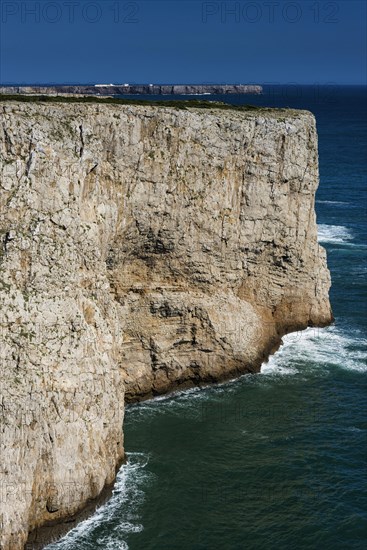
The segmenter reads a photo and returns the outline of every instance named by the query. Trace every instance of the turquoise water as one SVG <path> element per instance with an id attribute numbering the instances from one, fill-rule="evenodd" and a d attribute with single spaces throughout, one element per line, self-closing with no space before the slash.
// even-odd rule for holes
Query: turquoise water
<path id="1" fill-rule="evenodd" d="M 311 329 L 286 336 L 284 346 L 263 368 L 261 375 L 246 375 L 235 381 L 203 390 L 196 389 L 128 407 L 125 422 L 125 442 L 129 462 L 119 472 L 114 495 L 108 503 L 56 544 L 49 545 L 47 550 L 118 550 L 215 550 L 362 549 L 367 538 L 366 454 L 367 440 L 366 237 L 367 125 L 365 88 L 279 88 L 266 88 L 262 97 L 231 97 L 231 101 L 311 109 L 317 116 L 320 157 L 320 185 L 316 202 L 320 241 L 327 249 L 333 284 L 331 296 L 336 325 L 323 329 Z"/>

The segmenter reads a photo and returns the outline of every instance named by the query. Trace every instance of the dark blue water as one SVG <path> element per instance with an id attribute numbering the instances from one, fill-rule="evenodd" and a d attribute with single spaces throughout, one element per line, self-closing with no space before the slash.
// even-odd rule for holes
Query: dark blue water
<path id="1" fill-rule="evenodd" d="M 203 390 L 196 390 L 128 407 L 124 430 L 129 463 L 120 470 L 113 498 L 91 518 L 77 527 L 58 543 L 48 546 L 49 550 L 91 549 L 170 550 L 222 550 L 363 549 L 367 538 L 366 454 L 367 446 L 367 393 L 366 286 L 367 122 L 366 88 L 348 87 L 267 87 L 263 96 L 215 97 L 221 100 L 262 105 L 307 108 L 316 115 L 319 135 L 320 183 L 316 202 L 320 241 L 327 249 L 333 284 L 331 294 L 335 325 L 325 329 L 311 329 L 285 337 L 285 344 L 262 370 L 262 374 L 244 376 L 236 381 Z"/>

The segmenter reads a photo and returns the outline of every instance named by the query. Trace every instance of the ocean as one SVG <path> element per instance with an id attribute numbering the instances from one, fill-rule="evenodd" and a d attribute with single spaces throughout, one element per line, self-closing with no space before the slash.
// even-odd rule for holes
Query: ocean
<path id="1" fill-rule="evenodd" d="M 312 328 L 285 336 L 282 348 L 262 367 L 261 374 L 243 376 L 236 380 L 204 389 L 194 389 L 127 407 L 124 429 L 128 462 L 120 469 L 112 498 L 91 517 L 71 531 L 62 540 L 48 546 L 46 550 L 284 550 L 321 548 L 327 550 L 364 549 L 367 536 L 367 319 L 367 254 L 367 100 L 365 87 L 319 86 L 269 86 L 262 96 L 216 96 L 212 99 L 249 104 L 310 109 L 316 116 L 319 136 L 320 184 L 316 197 L 319 242 L 326 248 L 332 279 L 331 299 L 335 320 L 334 325 L 322 329 Z"/>

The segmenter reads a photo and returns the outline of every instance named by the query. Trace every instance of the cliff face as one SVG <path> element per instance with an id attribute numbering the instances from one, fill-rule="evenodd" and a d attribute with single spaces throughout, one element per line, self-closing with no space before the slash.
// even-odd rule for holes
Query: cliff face
<path id="1" fill-rule="evenodd" d="M 218 84 L 207 85 L 203 84 L 199 85 L 171 85 L 143 84 L 105 85 L 68 85 L 46 86 L 0 86 L 0 94 L 65 94 L 108 95 L 175 95 L 210 94 L 258 94 L 262 93 L 262 87 L 258 85 L 244 85 L 240 84 L 234 85 L 229 84 L 225 85 Z"/>
<path id="2" fill-rule="evenodd" d="M 332 320 L 328 295 L 330 282 L 323 249 L 318 245 L 313 201 L 318 182 L 317 137 L 313 115 L 303 111 L 235 111 L 191 108 L 186 110 L 164 107 L 85 104 L 55 104 L 3 102 L 0 130 L 1 175 L 0 262 L 1 352 L 1 475 L 0 544 L 4 550 L 23 548 L 29 531 L 46 522 L 71 515 L 114 479 L 115 469 L 123 458 L 122 428 L 125 390 L 127 400 L 148 397 L 175 387 L 213 381 L 243 372 L 258 371 L 263 358 L 279 343 L 281 334 L 311 325 L 324 325 Z"/>

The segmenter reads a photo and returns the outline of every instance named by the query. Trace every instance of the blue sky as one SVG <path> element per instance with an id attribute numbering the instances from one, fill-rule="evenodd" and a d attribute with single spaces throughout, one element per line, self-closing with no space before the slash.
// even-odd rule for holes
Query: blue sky
<path id="1" fill-rule="evenodd" d="M 208 82 L 229 83 L 366 84 L 366 2 L 357 0 L 295 0 L 216 1 L 190 0 L 36 0 L 0 0 L 1 13 L 0 28 L 0 83 L 61 83 L 66 82 L 133 83 Z"/>

